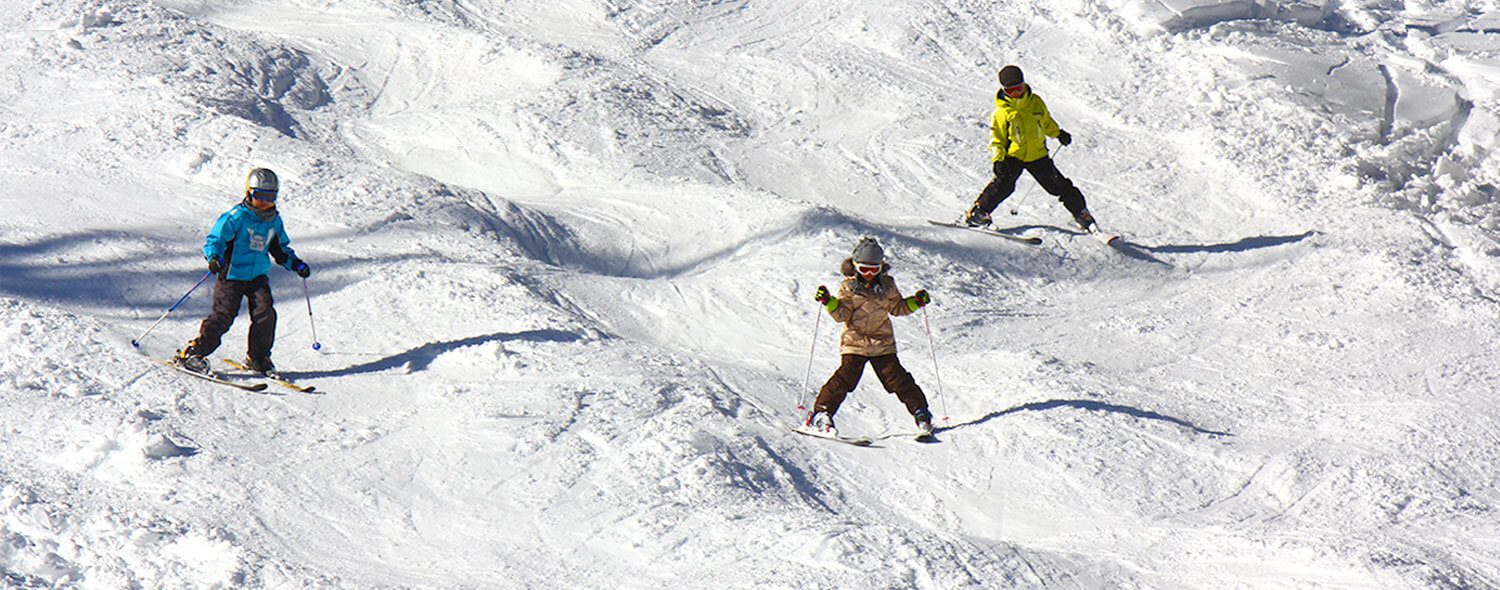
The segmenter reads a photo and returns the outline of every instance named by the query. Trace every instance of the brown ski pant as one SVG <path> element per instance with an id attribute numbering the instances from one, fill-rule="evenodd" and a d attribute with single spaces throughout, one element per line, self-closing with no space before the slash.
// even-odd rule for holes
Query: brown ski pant
<path id="1" fill-rule="evenodd" d="M 843 354 L 840 366 L 820 390 L 813 407 L 814 412 L 826 411 L 831 415 L 835 414 L 849 392 L 855 389 L 863 372 L 866 363 L 870 364 L 886 391 L 894 393 L 911 414 L 927 408 L 928 404 L 924 394 L 911 375 L 902 365 L 895 354 L 873 357 L 849 354 Z"/>
<path id="2" fill-rule="evenodd" d="M 262 275 L 248 281 L 221 279 L 216 282 L 211 313 L 201 324 L 199 336 L 192 343 L 192 352 L 206 357 L 220 346 L 222 337 L 230 328 L 239 312 L 242 299 L 248 300 L 251 325 L 248 332 L 247 355 L 252 360 L 269 359 L 274 342 L 277 319 L 267 275 Z"/>

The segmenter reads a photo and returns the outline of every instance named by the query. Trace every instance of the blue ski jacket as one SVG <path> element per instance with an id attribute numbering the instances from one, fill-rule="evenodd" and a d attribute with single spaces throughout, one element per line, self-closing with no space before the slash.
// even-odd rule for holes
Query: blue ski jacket
<path id="1" fill-rule="evenodd" d="M 208 235 L 203 251 L 207 260 L 219 255 L 224 266 L 218 277 L 222 279 L 245 281 L 268 274 L 272 257 L 282 267 L 292 270 L 298 259 L 291 247 L 279 214 L 268 220 L 262 220 L 257 212 L 246 204 L 242 203 L 220 216 Z"/>

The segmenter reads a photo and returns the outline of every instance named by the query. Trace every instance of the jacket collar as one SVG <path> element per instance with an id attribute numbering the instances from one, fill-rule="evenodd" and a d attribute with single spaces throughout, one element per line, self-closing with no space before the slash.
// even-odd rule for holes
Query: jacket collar
<path id="1" fill-rule="evenodd" d="M 270 210 L 263 211 L 255 207 L 250 204 L 250 197 L 247 195 L 238 206 L 245 209 L 249 212 L 256 215 L 261 221 L 266 222 L 271 221 L 277 217 L 279 213 L 277 208 L 273 206 Z"/>

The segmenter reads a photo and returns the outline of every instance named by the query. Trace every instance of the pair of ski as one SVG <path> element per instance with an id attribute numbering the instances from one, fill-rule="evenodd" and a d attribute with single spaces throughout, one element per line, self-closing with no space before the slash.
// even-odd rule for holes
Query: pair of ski
<path id="1" fill-rule="evenodd" d="M 252 392 L 258 392 L 266 390 L 270 382 L 299 392 L 308 393 L 315 391 L 315 386 L 306 386 L 297 384 L 276 373 L 262 374 L 256 373 L 242 364 L 228 359 L 222 359 L 225 363 L 238 370 L 267 380 L 263 382 L 250 383 L 227 379 L 211 371 L 207 373 L 201 373 L 190 370 L 174 362 L 154 357 L 147 358 L 183 373 L 208 381 Z"/>
<path id="2" fill-rule="evenodd" d="M 935 225 L 969 230 L 1026 244 L 1037 245 L 1043 243 L 1040 237 L 1032 236 L 1014 235 L 988 225 L 982 226 L 971 226 L 961 221 L 941 221 L 928 219 L 928 223 Z M 1106 244 L 1112 244 L 1121 237 L 1117 234 L 1111 234 L 1100 231 L 1095 223 L 1094 228 L 1085 234 L 1097 239 Z"/>
<path id="3" fill-rule="evenodd" d="M 873 445 L 874 440 L 867 437 L 849 437 L 821 432 L 803 425 L 794 425 L 789 428 L 794 432 L 808 436 L 858 446 L 869 446 Z M 914 441 L 926 443 L 939 442 L 933 432 L 919 432 L 911 436 Z"/>

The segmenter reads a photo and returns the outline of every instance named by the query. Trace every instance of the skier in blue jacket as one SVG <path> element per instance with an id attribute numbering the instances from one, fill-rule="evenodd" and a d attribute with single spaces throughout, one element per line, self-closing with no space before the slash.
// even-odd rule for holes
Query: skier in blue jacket
<path id="1" fill-rule="evenodd" d="M 275 335 L 276 317 L 268 276 L 272 258 L 280 265 L 306 279 L 310 274 L 310 268 L 292 249 L 275 205 L 279 188 L 278 178 L 272 170 L 257 167 L 247 176 L 245 196 L 241 203 L 220 216 L 208 235 L 203 250 L 210 272 L 217 274 L 212 311 L 202 323 L 197 337 L 177 353 L 176 360 L 182 367 L 201 373 L 209 372 L 206 356 L 216 350 L 238 314 L 242 299 L 249 301 L 250 322 L 246 365 L 254 371 L 263 374 L 275 371 L 270 357 Z"/>

